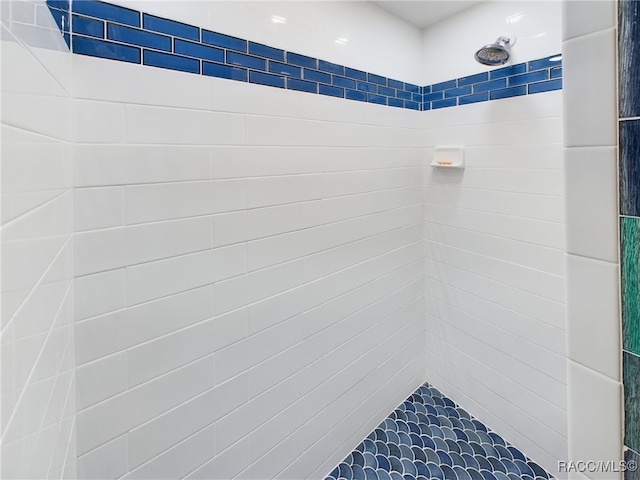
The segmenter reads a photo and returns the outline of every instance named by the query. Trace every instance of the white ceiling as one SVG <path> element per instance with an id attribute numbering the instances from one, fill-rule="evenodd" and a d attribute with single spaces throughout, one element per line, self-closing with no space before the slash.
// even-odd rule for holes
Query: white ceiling
<path id="1" fill-rule="evenodd" d="M 464 1 L 458 0 L 372 0 L 373 3 L 388 12 L 420 28 L 426 27 L 445 18 L 468 8 L 481 2 L 483 0 Z"/>

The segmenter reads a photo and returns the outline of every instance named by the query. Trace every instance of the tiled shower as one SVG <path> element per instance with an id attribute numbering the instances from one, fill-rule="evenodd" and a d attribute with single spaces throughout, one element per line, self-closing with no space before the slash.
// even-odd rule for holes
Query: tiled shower
<path id="1" fill-rule="evenodd" d="M 392 15 L 375 2 L 156 2 L 136 0 L 19 0 L 2 2 L 2 201 L 1 478 L 394 479 L 636 479 L 639 442 L 638 292 L 636 126 L 640 7 L 636 1 L 482 1 L 423 28 Z M 517 38 L 508 64 L 490 69 L 473 61 L 473 51 L 506 33 Z M 462 151 L 463 167 L 430 164 L 441 152 Z"/>

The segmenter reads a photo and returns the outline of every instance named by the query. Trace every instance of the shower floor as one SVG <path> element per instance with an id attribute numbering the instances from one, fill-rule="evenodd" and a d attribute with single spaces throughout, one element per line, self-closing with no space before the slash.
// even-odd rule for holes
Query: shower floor
<path id="1" fill-rule="evenodd" d="M 394 411 L 342 462 L 327 476 L 325 480 L 506 480 L 546 480 L 552 478 L 543 468 L 529 459 L 520 451 L 433 387 L 425 383 Z"/>

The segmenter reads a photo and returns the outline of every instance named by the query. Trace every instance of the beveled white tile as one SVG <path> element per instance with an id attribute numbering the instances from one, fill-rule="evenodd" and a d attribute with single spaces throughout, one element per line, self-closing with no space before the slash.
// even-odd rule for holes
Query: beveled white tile
<path id="1" fill-rule="evenodd" d="M 571 360 L 568 360 L 568 392 L 569 460 L 577 461 L 585 459 L 596 461 L 600 460 L 618 462 L 622 460 L 622 384 Z M 589 478 L 610 480 L 623 478 L 621 472 L 604 472 L 586 472 Z"/>
<path id="2" fill-rule="evenodd" d="M 563 40 L 568 40 L 579 36 L 597 32 L 598 31 L 616 27 L 616 5 L 615 1 L 609 0 L 602 0 L 597 2 L 576 0 L 562 2 L 563 8 L 562 16 L 563 22 Z"/>
<path id="3" fill-rule="evenodd" d="M 567 335 L 568 357 L 577 362 L 615 380 L 620 382 L 620 333 L 618 300 L 619 296 L 618 284 L 619 270 L 616 264 L 573 255 L 567 255 Z"/>
<path id="4" fill-rule="evenodd" d="M 615 29 L 611 28 L 563 42 L 563 101 L 564 145 L 568 147 L 583 146 L 615 146 L 617 141 L 616 76 L 616 36 Z M 592 60 L 598 58 L 597 63 Z M 592 94 L 597 91 L 597 95 Z"/>
<path id="5" fill-rule="evenodd" d="M 566 248 L 568 253 L 618 263 L 618 202 L 617 159 L 615 146 L 606 148 L 565 148 L 565 181 L 566 189 L 565 200 L 566 222 Z"/>

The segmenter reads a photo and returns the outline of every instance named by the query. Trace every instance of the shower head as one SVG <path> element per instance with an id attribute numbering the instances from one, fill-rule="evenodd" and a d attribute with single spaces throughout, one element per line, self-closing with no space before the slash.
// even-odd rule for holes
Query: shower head
<path id="1" fill-rule="evenodd" d="M 508 49 L 515 43 L 515 37 L 507 36 L 500 36 L 495 42 L 484 46 L 477 51 L 474 56 L 479 63 L 490 66 L 503 65 L 509 60 L 510 54 Z"/>

